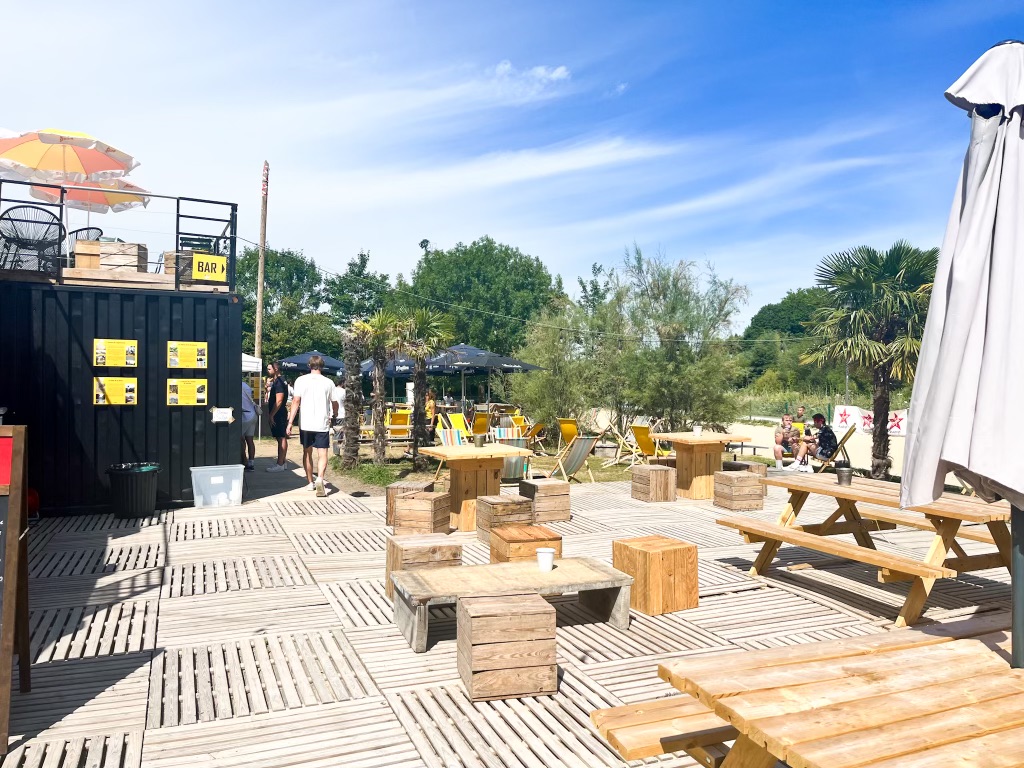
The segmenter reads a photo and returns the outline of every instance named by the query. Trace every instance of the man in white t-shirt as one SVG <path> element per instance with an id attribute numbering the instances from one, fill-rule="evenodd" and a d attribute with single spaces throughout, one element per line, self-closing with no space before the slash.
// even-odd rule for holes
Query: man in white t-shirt
<path id="1" fill-rule="evenodd" d="M 295 383 L 287 426 L 287 435 L 290 436 L 295 419 L 299 417 L 300 442 L 303 448 L 303 465 L 309 485 L 307 489 L 316 491 L 316 496 L 326 496 L 325 479 L 328 457 L 330 423 L 337 413 L 337 404 L 333 401 L 334 387 L 330 379 L 322 374 L 324 362 L 320 355 L 311 355 L 308 364 L 311 373 L 299 377 Z M 315 448 L 318 472 L 314 482 L 313 452 Z"/>

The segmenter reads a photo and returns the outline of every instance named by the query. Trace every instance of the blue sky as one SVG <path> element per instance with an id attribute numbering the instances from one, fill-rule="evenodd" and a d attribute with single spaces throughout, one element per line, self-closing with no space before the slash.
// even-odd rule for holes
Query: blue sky
<path id="1" fill-rule="evenodd" d="M 237 201 L 243 237 L 257 239 L 261 162 L 271 161 L 270 245 L 302 249 L 327 269 L 339 270 L 360 248 L 370 251 L 372 268 L 394 274 L 412 270 L 424 237 L 440 248 L 489 235 L 539 257 L 572 288 L 594 261 L 614 267 L 632 242 L 671 258 L 713 263 L 720 274 L 749 285 L 753 296 L 739 323 L 789 289 L 813 284 L 813 268 L 826 253 L 862 244 L 884 247 L 903 236 L 923 247 L 939 245 L 968 135 L 967 118 L 943 99 L 943 92 L 991 43 L 1021 35 L 1024 10 L 1012 3 L 578 2 L 481 3 L 377 0 L 353 3 L 49 3 L 44 56 L 34 29 L 44 34 L 31 3 L 5 3 L 5 25 L 26 33 L 5 36 L 5 85 L 0 127 L 16 131 L 52 126 L 90 132 L 135 155 L 143 163 L 131 178 L 152 191 Z M 109 231 L 165 248 L 174 222 L 155 202 L 148 210 L 93 218 Z"/>

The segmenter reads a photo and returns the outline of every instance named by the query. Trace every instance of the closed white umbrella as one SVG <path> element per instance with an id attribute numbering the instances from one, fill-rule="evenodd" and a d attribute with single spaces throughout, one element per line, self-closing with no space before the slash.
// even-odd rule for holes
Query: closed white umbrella
<path id="1" fill-rule="evenodd" d="M 940 255 L 915 381 L 900 500 L 904 508 L 929 503 L 941 494 L 946 473 L 953 472 L 974 487 L 983 500 L 1008 499 L 1013 506 L 1014 566 L 1024 539 L 1024 465 L 1015 446 L 1024 434 L 1024 132 L 1024 42 L 1006 41 L 985 52 L 946 92 L 947 99 L 971 115 L 971 136 Z M 1015 566 L 1014 607 L 1014 667 L 1024 662 L 1024 618 L 1024 570 Z"/>

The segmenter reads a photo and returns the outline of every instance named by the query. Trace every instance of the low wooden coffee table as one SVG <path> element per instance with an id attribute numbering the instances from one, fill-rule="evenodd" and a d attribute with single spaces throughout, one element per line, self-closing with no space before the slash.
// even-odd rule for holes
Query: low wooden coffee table
<path id="1" fill-rule="evenodd" d="M 421 653 L 427 650 L 428 610 L 431 605 L 452 604 L 462 597 L 533 593 L 544 595 L 579 593 L 581 605 L 617 628 L 628 629 L 631 585 L 633 578 L 594 558 L 556 559 L 554 570 L 541 573 L 535 561 L 394 572 L 391 576 L 394 592 L 394 620 L 416 653 Z"/>

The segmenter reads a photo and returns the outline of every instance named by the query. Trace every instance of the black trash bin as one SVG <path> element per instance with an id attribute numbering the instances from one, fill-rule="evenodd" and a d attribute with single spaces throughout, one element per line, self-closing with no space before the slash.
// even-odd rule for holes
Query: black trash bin
<path id="1" fill-rule="evenodd" d="M 157 487 L 157 476 L 161 468 L 159 464 L 151 462 L 112 464 L 107 470 L 111 483 L 111 498 L 115 517 L 122 519 L 146 517 L 155 514 Z"/>

